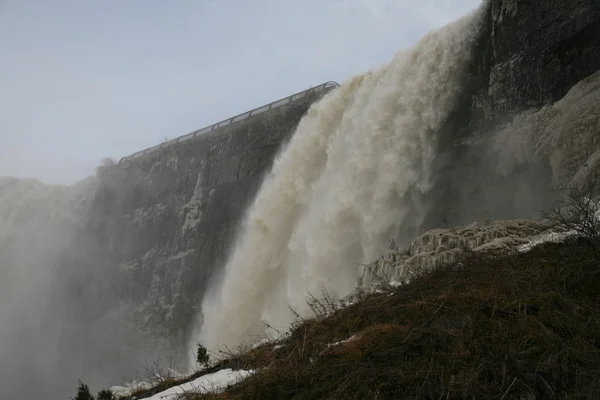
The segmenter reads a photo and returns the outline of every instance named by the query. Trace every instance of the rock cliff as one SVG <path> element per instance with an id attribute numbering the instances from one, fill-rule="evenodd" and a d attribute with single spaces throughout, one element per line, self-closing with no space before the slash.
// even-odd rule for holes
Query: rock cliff
<path id="1" fill-rule="evenodd" d="M 594 0 L 559 1 L 521 0 L 493 0 L 488 3 L 488 9 L 477 50 L 461 102 L 448 122 L 438 159 L 437 213 L 432 213 L 423 228 L 437 228 L 442 217 L 452 214 L 456 223 L 464 225 L 493 218 L 529 218 L 554 196 L 550 186 L 566 186 L 595 150 L 594 136 L 599 133 L 596 83 L 598 79 L 591 75 L 600 70 L 600 3 Z M 578 89 L 565 96 L 578 82 L 582 82 Z M 574 141 L 588 144 L 575 146 L 567 144 Z M 507 147 L 515 154 L 506 158 Z M 514 135 L 528 136 L 524 141 Z"/>
<path id="2" fill-rule="evenodd" d="M 558 101 L 579 81 L 600 69 L 600 3 L 594 0 L 553 1 L 531 0 L 493 0 L 491 4 L 486 28 L 487 34 L 482 39 L 480 57 L 474 67 L 474 91 L 470 100 L 470 111 L 471 115 L 469 127 L 470 131 L 483 131 L 492 129 L 500 122 L 530 108 L 538 108 Z"/>

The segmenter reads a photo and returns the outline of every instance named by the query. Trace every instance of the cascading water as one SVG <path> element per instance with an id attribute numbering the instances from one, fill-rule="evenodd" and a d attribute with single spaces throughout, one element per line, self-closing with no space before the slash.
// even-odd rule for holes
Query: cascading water
<path id="1" fill-rule="evenodd" d="M 481 6 L 478 10 L 426 36 L 411 49 L 398 53 L 389 64 L 349 80 L 312 107 L 300 123 L 290 142 L 278 158 L 249 210 L 217 286 L 203 301 L 201 331 L 193 333 L 193 347 L 198 340 L 210 349 L 236 345 L 268 332 L 267 326 L 282 331 L 294 320 L 290 308 L 301 315 L 308 315 L 307 294 L 320 294 L 323 289 L 336 296 L 345 296 L 355 289 L 360 262 L 369 262 L 379 256 L 401 225 L 419 226 L 429 211 L 418 199 L 433 186 L 433 165 L 440 128 L 456 105 L 472 54 L 485 6 Z"/>

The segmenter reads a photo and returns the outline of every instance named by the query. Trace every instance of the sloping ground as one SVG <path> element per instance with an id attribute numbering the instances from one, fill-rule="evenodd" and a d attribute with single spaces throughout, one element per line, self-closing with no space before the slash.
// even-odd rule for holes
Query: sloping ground
<path id="1" fill-rule="evenodd" d="M 582 239 L 570 239 L 563 243 L 545 243 L 526 253 L 469 253 L 454 264 L 418 276 L 405 285 L 395 288 L 390 286 L 373 294 L 366 295 L 350 306 L 332 311 L 339 305 L 331 299 L 315 301 L 312 306 L 319 318 L 298 322 L 284 340 L 226 354 L 226 359 L 203 373 L 229 368 L 256 371 L 254 375 L 218 394 L 202 395 L 186 395 L 188 399 L 493 399 L 600 399 L 600 267 L 590 244 Z M 138 394 L 138 399 L 158 393 L 154 391 Z"/>
<path id="2" fill-rule="evenodd" d="M 289 337 L 277 346 L 267 344 L 234 357 L 222 366 L 257 370 L 256 374 L 221 394 L 190 397 L 206 399 L 414 399 L 521 399 L 596 399 L 600 397 L 600 270 L 590 245 L 580 238 L 564 243 L 542 245 L 527 253 L 498 257 L 474 253 L 459 263 L 415 278 L 407 285 L 369 296 L 326 317 L 305 321 L 295 326 Z"/>

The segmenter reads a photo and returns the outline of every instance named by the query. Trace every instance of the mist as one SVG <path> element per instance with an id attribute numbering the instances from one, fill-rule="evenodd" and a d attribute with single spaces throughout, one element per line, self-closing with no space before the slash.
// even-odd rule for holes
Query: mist
<path id="1" fill-rule="evenodd" d="M 67 289 L 68 283 L 60 278 L 60 260 L 67 249 L 84 210 L 85 204 L 93 194 L 95 182 L 91 180 L 74 187 L 50 186 L 33 179 L 1 178 L 0 183 L 0 272 L 2 276 L 0 287 L 0 396 L 7 399 L 32 398 L 49 390 L 53 394 L 64 393 L 65 380 L 70 375 L 62 372 L 62 368 L 73 368 L 60 361 L 68 358 L 69 342 L 63 342 L 63 330 L 68 327 L 68 304 L 60 298 Z M 76 353 L 80 350 L 73 347 L 69 350 Z"/>
<path id="2" fill-rule="evenodd" d="M 133 309 L 124 292 L 116 285 L 118 281 L 106 260 L 106 249 L 101 237 L 94 234 L 92 208 L 98 200 L 96 194 L 101 179 L 96 175 L 72 186 L 46 185 L 34 179 L 0 178 L 0 314 L 0 398 L 8 400 L 41 398 L 58 399 L 74 394 L 79 377 L 96 390 L 130 379 L 134 379 L 155 361 L 169 362 L 169 349 L 147 334 L 134 323 Z"/>

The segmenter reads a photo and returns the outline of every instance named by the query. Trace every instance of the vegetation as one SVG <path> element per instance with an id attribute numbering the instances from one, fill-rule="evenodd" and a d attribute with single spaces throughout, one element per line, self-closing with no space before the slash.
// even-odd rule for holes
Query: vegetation
<path id="1" fill-rule="evenodd" d="M 199 396 L 194 398 L 269 399 L 291 398 L 302 399 L 440 399 L 502 399 L 600 398 L 600 273 L 593 249 L 588 240 L 572 239 L 566 243 L 541 245 L 529 253 L 501 257 L 472 255 L 461 263 L 423 275 L 389 293 L 374 294 L 347 308 L 338 310 L 326 318 L 301 321 L 281 348 L 274 349 L 272 344 L 234 355 L 235 367 L 258 369 L 257 373 L 222 394 Z M 352 338 L 335 346 L 330 344 Z"/>
<path id="2" fill-rule="evenodd" d="M 102 390 L 98 393 L 97 398 L 97 400 L 117 400 L 114 394 L 109 390 Z"/>
<path id="3" fill-rule="evenodd" d="M 222 393 L 206 395 L 186 395 L 187 399 L 479 399 L 600 399 L 600 271 L 591 242 L 586 238 L 572 238 L 563 243 L 547 243 L 523 254 L 501 255 L 469 253 L 461 262 L 415 277 L 409 284 L 383 292 L 365 295 L 353 305 L 341 309 L 330 299 L 313 301 L 318 318 L 301 320 L 294 326 L 286 339 L 278 343 L 268 343 L 253 349 L 248 347 L 225 353 L 225 360 L 203 373 L 212 372 L 222 368 L 255 369 L 257 373 Z"/>
<path id="4" fill-rule="evenodd" d="M 593 248 L 597 260 L 600 256 L 598 245 L 600 242 L 600 179 L 597 175 L 582 185 L 561 191 L 561 197 L 552 208 L 542 212 L 542 216 L 550 223 L 552 229 L 560 231 L 572 232 L 583 238 L 587 239 Z"/>
<path id="5" fill-rule="evenodd" d="M 80 380 L 78 383 L 78 389 L 76 397 L 71 400 L 94 400 L 94 396 L 90 393 L 89 387 Z"/>
<path id="6" fill-rule="evenodd" d="M 284 340 L 264 344 L 255 348 L 245 347 L 223 353 L 223 360 L 188 379 L 225 368 L 256 370 L 255 374 L 220 394 L 185 394 L 187 400 L 211 399 L 599 399 L 600 394 L 600 267 L 598 255 L 600 228 L 596 186 L 588 186 L 568 192 L 555 207 L 544 213 L 553 228 L 577 233 L 561 243 L 544 243 L 525 253 L 479 253 L 466 250 L 461 261 L 412 278 L 411 283 L 398 287 L 386 286 L 384 291 L 361 295 L 354 304 L 344 307 L 329 297 L 313 299 L 311 304 L 316 317 L 311 319 L 299 319 Z M 206 349 L 199 345 L 197 355 L 200 365 L 208 360 Z M 160 390 L 186 380 L 163 382 Z M 155 389 L 137 395 L 141 399 L 159 391 Z"/>
<path id="7" fill-rule="evenodd" d="M 461 262 L 417 277 L 408 284 L 386 292 L 366 295 L 357 303 L 314 319 L 300 320 L 293 328 L 289 337 L 275 348 L 273 343 L 229 353 L 227 359 L 204 373 L 223 368 L 257 369 L 257 373 L 223 393 L 210 395 L 187 395 L 191 399 L 371 399 L 595 399 L 600 397 L 600 273 L 593 247 L 588 239 L 573 238 L 564 243 L 550 243 L 539 246 L 527 253 L 502 256 L 471 254 Z M 321 302 L 321 307 L 331 303 Z"/>
<path id="8" fill-rule="evenodd" d="M 197 349 L 197 357 L 196 359 L 198 364 L 203 366 L 208 367 L 209 363 L 209 355 L 207 350 L 204 346 L 199 343 L 198 342 Z"/>
<path id="9" fill-rule="evenodd" d="M 96 399 L 91 393 L 89 387 L 80 380 L 78 384 L 78 389 L 76 397 L 71 400 L 117 400 L 114 394 L 109 390 L 102 390 L 97 394 Z"/>

